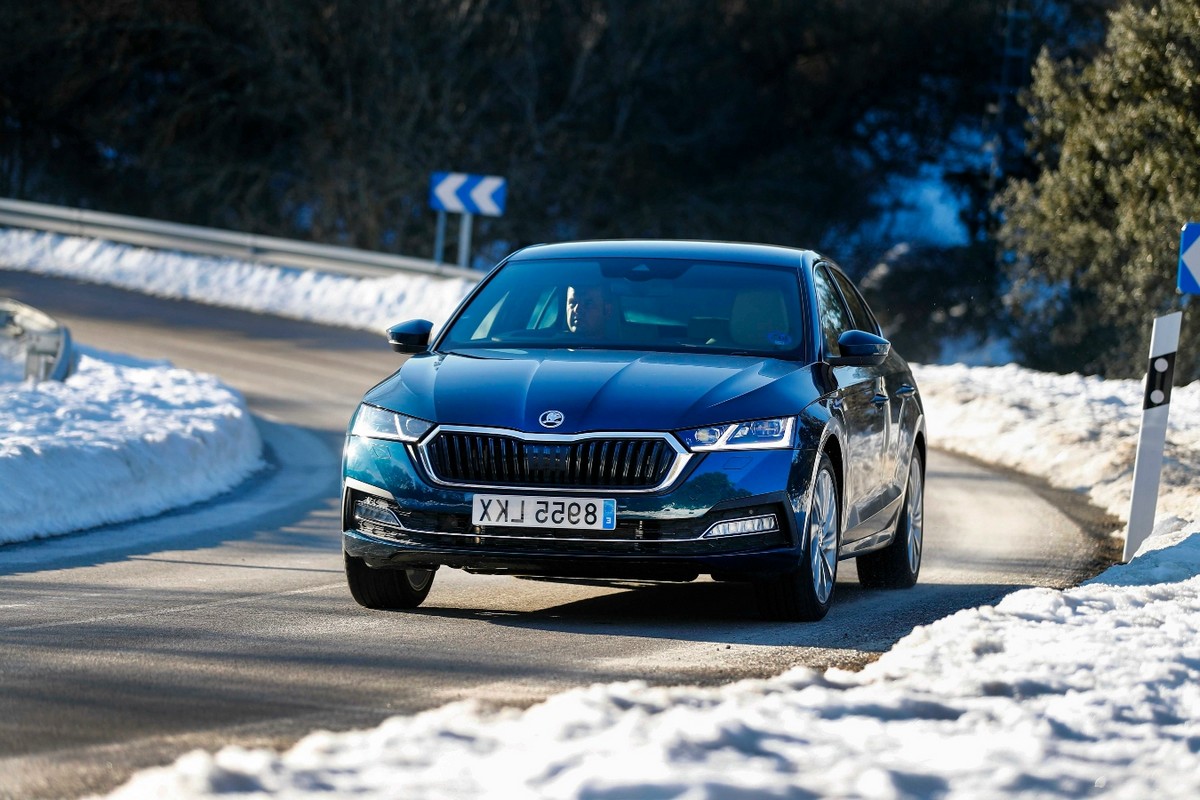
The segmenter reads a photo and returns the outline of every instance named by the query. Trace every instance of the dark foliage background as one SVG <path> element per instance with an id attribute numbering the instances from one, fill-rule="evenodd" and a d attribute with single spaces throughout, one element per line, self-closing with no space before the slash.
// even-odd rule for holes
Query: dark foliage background
<path id="1" fill-rule="evenodd" d="M 763 241 L 821 248 L 863 279 L 896 344 L 918 359 L 936 358 L 944 336 L 1011 338 L 1027 361 L 1045 367 L 1127 374 L 1141 362 L 1136 315 L 1120 302 L 1121 269 L 1072 269 L 1073 233 L 1033 222 L 1077 217 L 1113 231 L 1111 202 L 1057 188 L 1043 176 L 1081 164 L 1119 162 L 1128 152 L 1071 154 L 1072 128 L 1090 117 L 1070 103 L 1090 86 L 1160 92 L 1169 111 L 1136 120 L 1142 141 L 1155 140 L 1171 108 L 1197 99 L 1135 74 L 1137 59 L 1186 75 L 1191 63 L 1172 54 L 1191 45 L 1153 39 L 1171 26 L 1142 24 L 1129 58 L 1108 56 L 1124 45 L 1108 36 L 1112 8 L 1167 9 L 1194 24 L 1194 0 L 594 0 L 0 0 L 0 195 L 421 256 L 432 254 L 435 215 L 427 206 L 429 175 L 441 170 L 498 174 L 509 178 L 508 213 L 475 221 L 476 252 L 495 258 L 522 244 L 571 238 L 656 236 Z M 895 248 L 906 232 L 880 223 L 904 201 L 900 183 L 932 165 L 960 195 L 966 241 Z M 1154 232 L 1104 241 L 1107 264 L 1143 257 Z M 1136 301 L 1163 277 L 1140 267 L 1129 290 Z M 1119 325 L 1092 325 L 1096 308 L 1121 306 Z M 1023 105 L 1017 101 L 1040 49 L 1039 81 Z M 1151 298 L 1161 308 L 1172 302 L 1160 292 Z M 1047 306 L 1045 297 L 1081 300 Z"/>
<path id="2" fill-rule="evenodd" d="M 870 217 L 888 177 L 940 156 L 950 131 L 985 106 L 987 83 L 962 78 L 986 73 L 994 4 L 967 0 L 833 1 L 806 2 L 699 0 L 549 2 L 545 0 L 182 0 L 9 3 L 2 48 L 7 193 L 127 212 L 407 252 L 427 250 L 432 227 L 426 201 L 429 173 L 446 169 L 506 175 L 510 183 L 510 212 L 486 233 L 513 242 L 575 237 L 651 235 L 750 239 L 813 244 Z"/>

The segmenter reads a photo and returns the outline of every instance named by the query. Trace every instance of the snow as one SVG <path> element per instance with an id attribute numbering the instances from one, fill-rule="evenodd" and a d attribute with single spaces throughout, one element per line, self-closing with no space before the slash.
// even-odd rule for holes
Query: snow
<path id="1" fill-rule="evenodd" d="M 940 446 L 1048 479 L 1054 485 L 1087 493 L 1095 504 L 1121 519 L 1127 515 L 1144 389 L 1141 380 L 1104 380 L 1094 376 L 1058 375 L 1036 372 L 1012 365 L 976 369 L 950 365 L 921 367 L 917 375 L 926 404 L 931 436 Z M 1178 514 L 1194 521 L 1200 516 L 1200 490 L 1194 477 L 1200 474 L 1200 383 L 1174 389 L 1172 394 L 1159 513 Z"/>
<path id="2" fill-rule="evenodd" d="M 381 331 L 399 322 L 415 318 L 445 320 L 473 284 L 466 280 L 404 274 L 384 278 L 364 279 L 298 269 L 281 268 L 226 258 L 194 256 L 80 237 L 0 227 L 0 264 L 19 265 L 22 270 L 110 285 L 154 295 L 268 313 L 326 324 Z"/>
<path id="3" fill-rule="evenodd" d="M 948 185 L 942 169 L 926 166 L 915 177 L 893 180 L 888 193 L 895 198 L 893 207 L 884 212 L 876 224 L 878 237 L 882 238 L 901 232 L 911 241 L 942 246 L 966 245 L 969 237 L 961 218 L 963 202 Z"/>
<path id="4" fill-rule="evenodd" d="M 1200 544 L 1200 383 L 1174 389 L 1157 528 L 1133 561 L 1069 590 L 1017 590 L 995 605 L 965 610 L 914 631 L 862 672 L 794 670 L 781 676 L 708 689 L 651 687 L 638 682 L 577 688 L 522 711 L 465 702 L 390 720 L 366 732 L 312 734 L 284 753 L 235 747 L 187 754 L 170 766 L 139 772 L 111 798 L 174 797 L 554 798 L 913 797 L 986 798 L 1035 797 L 1190 798 L 1200 794 Z M 1142 383 L 1039 373 L 1013 366 L 984 368 L 957 364 L 917 368 L 933 443 L 1080 490 L 1117 517 L 1125 517 L 1141 406 Z M 370 280 L 316 276 L 221 260 L 201 260 L 61 237 L 0 232 L 0 263 L 140 288 L 147 279 L 135 266 L 156 272 L 153 292 L 344 324 L 367 320 L 376 328 L 413 316 L 444 320 L 465 288 L 404 277 Z M 78 374 L 60 388 L 2 384 L 4 415 L 12 398 L 30 393 L 24 424 L 62 432 L 79 423 L 86 433 L 62 437 L 64 449 L 85 453 L 101 427 L 135 432 L 105 446 L 140 448 L 151 431 L 165 435 L 178 408 L 192 414 L 193 382 L 210 379 L 88 351 Z M 334 294 L 341 311 L 328 318 L 311 302 L 315 285 Z M 164 463 L 192 452 L 182 443 L 164 449 Z M 232 399 L 205 418 L 236 416 Z M 208 447 L 230 429 L 215 423 Z M 37 476 L 39 459 L 25 458 L 25 469 Z M 86 461 L 66 459 L 56 475 Z"/>
<path id="5" fill-rule="evenodd" d="M 0 487 L 0 545 L 139 518 L 207 499 L 233 488 L 262 466 L 260 437 L 242 397 L 214 377 L 87 348 L 79 348 L 79 368 L 65 381 L 22 381 L 21 370 L 0 370 Z"/>
<path id="6" fill-rule="evenodd" d="M 23 486 L 22 491 L 0 491 L 0 545 L 144 517 L 211 498 L 233 488 L 262 466 L 260 436 L 240 394 L 211 377 L 89 349 L 68 382 L 23 383 L 22 356 L 10 338 L 0 336 L 0 487 Z M 17 229 L 0 229 L 0 266 L 106 284 L 161 296 L 233 307 L 330 324 L 380 330 L 405 319 L 420 317 L 445 320 L 470 287 L 468 280 L 405 276 L 365 279 L 142 248 L 94 239 Z M 76 500 L 70 505 L 28 502 L 30 497 L 54 497 L 66 488 Z"/>

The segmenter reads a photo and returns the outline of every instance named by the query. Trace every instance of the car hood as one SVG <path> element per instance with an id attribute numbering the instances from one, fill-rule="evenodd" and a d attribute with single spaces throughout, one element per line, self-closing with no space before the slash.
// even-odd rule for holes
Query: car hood
<path id="1" fill-rule="evenodd" d="M 396 411 L 443 424 L 509 428 L 530 432 L 547 432 L 538 419 L 546 411 L 560 411 L 564 420 L 553 432 L 565 434 L 601 430 L 671 430 L 742 420 L 794 414 L 819 397 L 810 366 L 780 360 L 738 356 L 566 350 L 525 351 L 511 350 L 474 350 L 469 353 L 425 353 L 410 358 L 400 370 L 368 392 L 364 401 Z"/>

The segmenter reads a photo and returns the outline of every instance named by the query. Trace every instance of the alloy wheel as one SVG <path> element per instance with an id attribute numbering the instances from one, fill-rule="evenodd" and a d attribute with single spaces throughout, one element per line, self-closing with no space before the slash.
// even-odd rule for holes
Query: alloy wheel
<path id="1" fill-rule="evenodd" d="M 906 511 L 907 515 L 908 537 L 907 550 L 909 570 L 916 574 L 921 564 L 923 541 L 923 478 L 920 462 L 915 457 L 911 463 L 907 489 L 908 499 Z"/>
<path id="2" fill-rule="evenodd" d="M 836 575 L 838 538 L 838 507 L 835 484 L 832 475 L 823 468 L 818 474 L 814 487 L 809 522 L 809 552 L 814 593 L 819 603 L 826 604 L 832 595 Z"/>

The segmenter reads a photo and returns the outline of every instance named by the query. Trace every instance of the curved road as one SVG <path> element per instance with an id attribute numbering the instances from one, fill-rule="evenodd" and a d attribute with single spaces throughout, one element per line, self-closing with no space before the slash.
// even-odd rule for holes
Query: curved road
<path id="1" fill-rule="evenodd" d="M 371 612 L 353 603 L 342 578 L 337 517 L 339 454 L 345 423 L 363 391 L 400 363 L 379 334 L 332 328 L 157 298 L 68 281 L 0 270 L 0 292 L 54 314 L 87 346 L 153 358 L 216 374 L 245 394 L 269 446 L 271 468 L 228 497 L 145 521 L 27 545 L 0 547 L 0 797 L 71 797 L 108 790 L 143 766 L 166 763 L 191 748 L 216 749 L 227 743 L 285 747 L 311 730 L 368 727 L 387 717 L 471 697 L 490 703 L 527 704 L 554 692 L 599 681 L 717 684 L 740 678 L 772 676 L 796 665 L 859 667 L 916 627 L 1027 585 L 1064 587 L 1096 573 L 1113 558 L 1102 536 L 1109 524 L 1073 498 L 1051 498 L 1033 483 L 933 451 L 928 468 L 926 558 L 919 586 L 904 592 L 863 591 L 856 584 L 852 562 L 842 562 L 835 605 L 824 622 L 808 625 L 756 620 L 751 591 L 735 584 L 581 585 L 440 571 L 428 602 L 414 613 Z"/>

